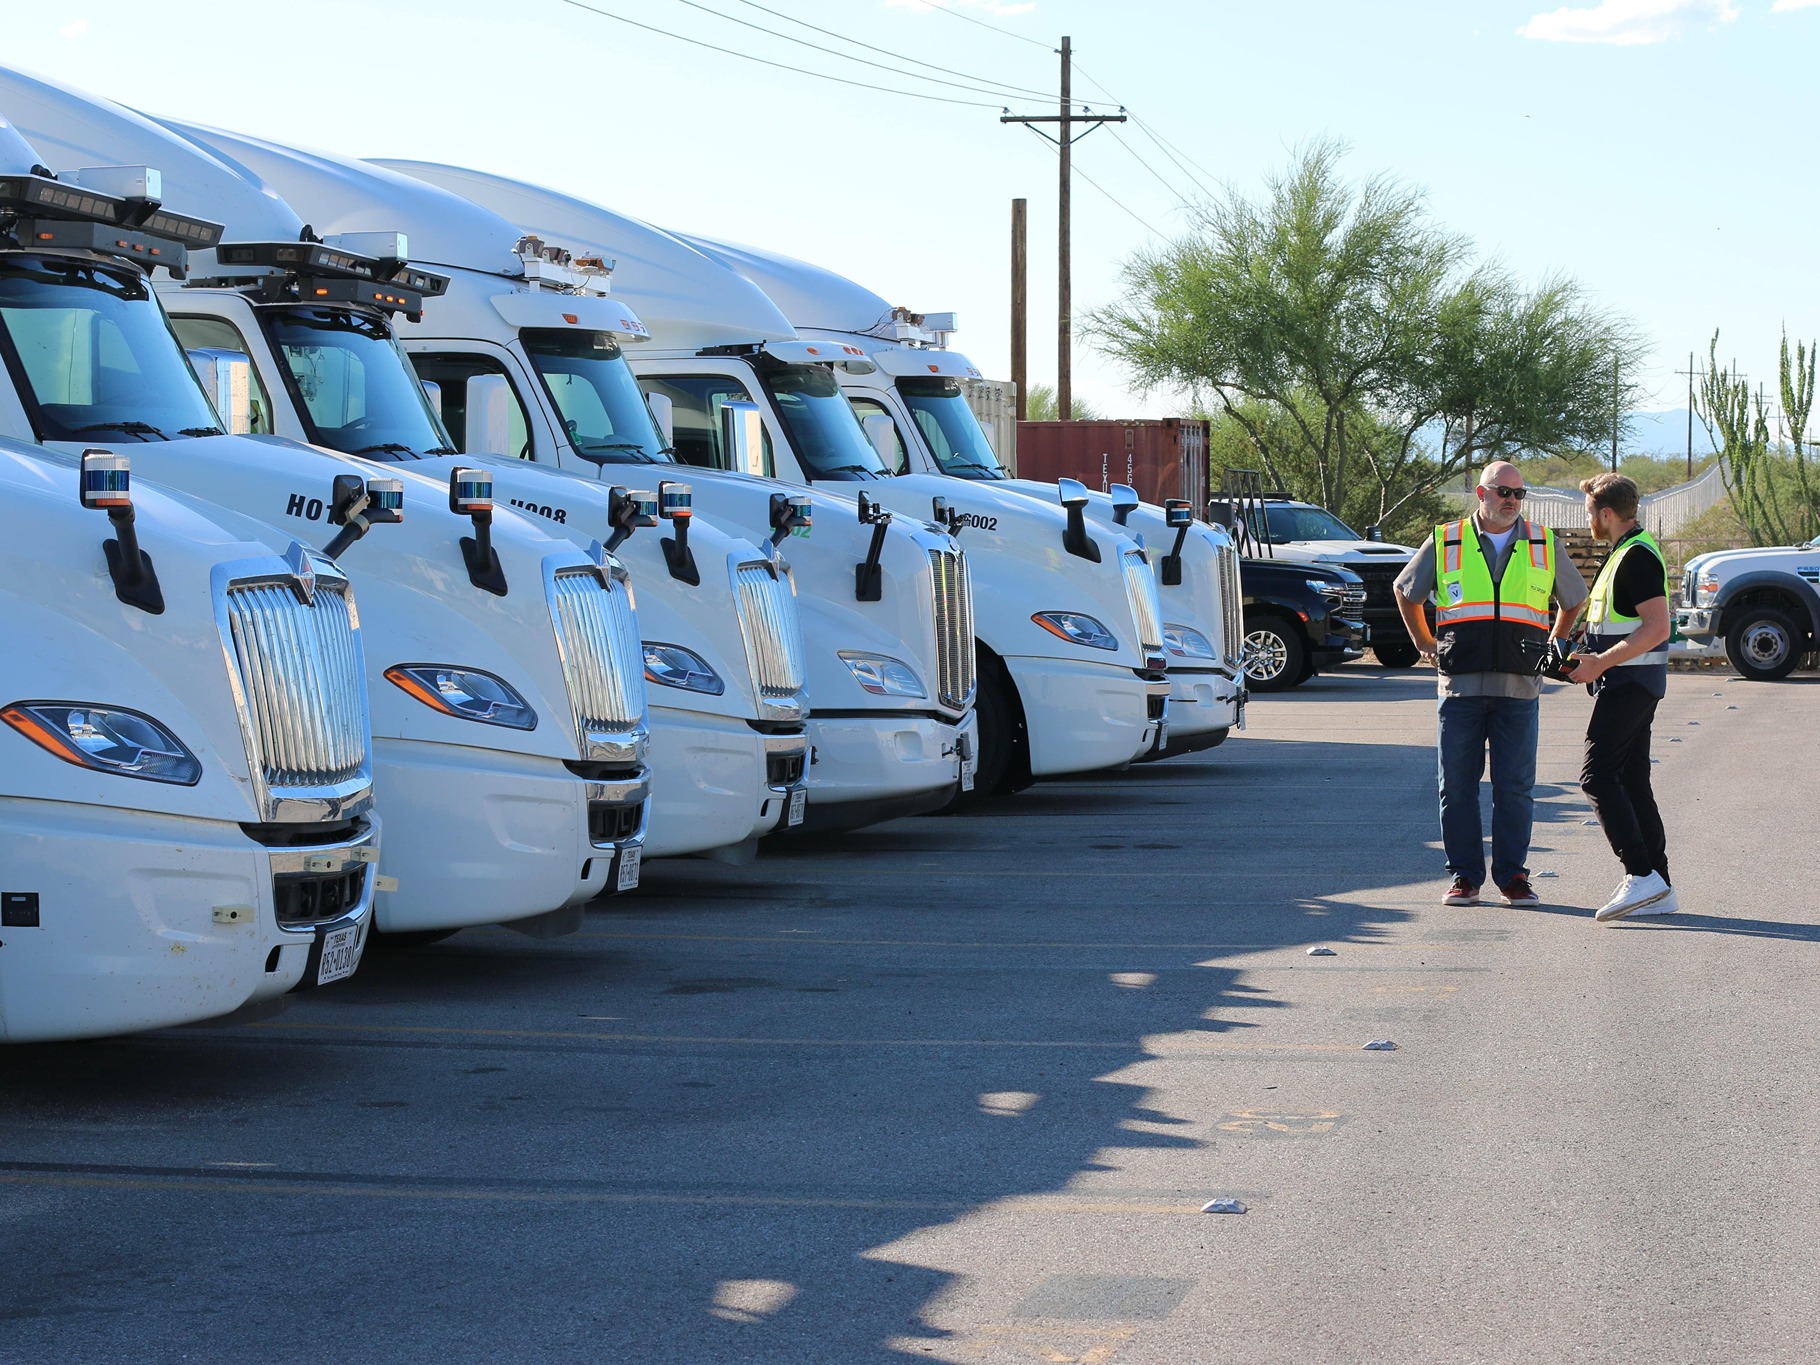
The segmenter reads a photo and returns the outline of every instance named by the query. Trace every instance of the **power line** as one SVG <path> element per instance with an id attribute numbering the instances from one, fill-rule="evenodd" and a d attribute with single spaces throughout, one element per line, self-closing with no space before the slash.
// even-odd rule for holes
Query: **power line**
<path id="1" fill-rule="evenodd" d="M 973 84 L 964 84 L 918 73 L 853 55 L 740 18 L 712 8 L 698 0 L 675 0 L 680 4 L 727 22 L 854 63 L 886 71 L 892 74 L 943 86 L 1003 97 L 1005 93 Z"/>
<path id="2" fill-rule="evenodd" d="M 1183 202 L 1187 199 L 1177 187 L 1172 184 L 1136 151 L 1124 138 L 1120 137 L 1115 140 L 1169 193 L 1177 199 L 1178 203 Z"/>
<path id="3" fill-rule="evenodd" d="M 1134 115 L 1132 121 L 1163 153 L 1173 163 L 1203 192 L 1212 197 L 1217 192 L 1205 184 L 1170 150 L 1148 124 Z"/>
<path id="4" fill-rule="evenodd" d="M 1009 93 L 1047 98 L 1049 92 L 998 81 L 930 63 L 852 38 L 758 3 L 754 0 L 738 0 L 738 2 L 778 18 L 866 50 L 896 57 L 902 61 L 950 75 L 955 75 L 982 85 L 999 87 Z"/>
<path id="5" fill-rule="evenodd" d="M 1002 104 L 968 100 L 879 86 L 766 59 L 660 28 L 575 0 L 560 0 L 560 2 L 598 16 L 679 41 L 770 67 L 870 91 L 960 106 L 984 108 L 1003 108 Z"/>
<path id="6" fill-rule="evenodd" d="M 958 9 L 935 3 L 931 0 L 919 0 L 925 7 L 980 26 L 1006 37 L 1032 44 L 1052 52 L 1056 50 L 1049 44 L 1003 28 L 962 12 Z"/>
<path id="7" fill-rule="evenodd" d="M 1166 234 L 1157 229 L 1109 191 L 1095 181 L 1077 166 L 1072 166 L 1072 173 L 1084 180 L 1115 206 L 1119 208 L 1153 235 L 1166 238 Z M 1036 134 L 1050 145 L 1059 158 L 1061 154 L 1060 144 L 1044 134 Z"/>
<path id="8" fill-rule="evenodd" d="M 1138 116 L 1131 114 L 1131 121 L 1139 126 L 1140 130 L 1205 193 L 1211 195 L 1216 192 L 1200 179 L 1194 172 L 1198 170 L 1210 180 L 1218 180 L 1215 176 L 1190 158 L 1185 151 L 1170 142 Z M 1080 75 L 1109 99 L 1117 102 L 1117 98 L 1107 87 L 1077 65 L 1076 69 Z"/>

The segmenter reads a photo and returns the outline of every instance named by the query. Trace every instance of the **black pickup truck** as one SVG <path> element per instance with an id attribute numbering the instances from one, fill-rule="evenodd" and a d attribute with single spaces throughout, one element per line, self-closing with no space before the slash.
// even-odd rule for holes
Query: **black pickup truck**
<path id="1" fill-rule="evenodd" d="M 1240 564 L 1248 687 L 1257 692 L 1279 691 L 1298 686 L 1322 670 L 1362 656 L 1368 642 L 1368 629 L 1360 617 L 1368 596 L 1361 577 L 1343 568 L 1271 558 L 1244 558 Z"/>

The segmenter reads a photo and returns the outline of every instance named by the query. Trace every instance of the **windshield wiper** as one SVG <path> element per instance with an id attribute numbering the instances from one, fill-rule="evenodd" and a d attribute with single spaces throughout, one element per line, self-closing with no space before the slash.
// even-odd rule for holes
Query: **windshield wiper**
<path id="1" fill-rule="evenodd" d="M 129 420 L 125 421 L 95 423 L 72 429 L 72 435 L 104 431 L 115 431 L 135 436 L 153 435 L 162 440 L 169 439 L 161 430 L 147 423 Z"/>
<path id="2" fill-rule="evenodd" d="M 855 463 L 835 466 L 819 469 L 815 472 L 822 474 L 858 473 L 881 478 L 891 477 L 883 471 L 872 466 L 868 466 Z"/>
<path id="3" fill-rule="evenodd" d="M 436 446 L 428 449 L 423 453 L 427 456 L 458 455 L 462 453 L 452 447 L 444 446 Z"/>
<path id="4" fill-rule="evenodd" d="M 226 434 L 223 429 L 215 426 L 181 428 L 178 434 L 189 437 L 206 437 Z"/>
<path id="5" fill-rule="evenodd" d="M 345 453 L 355 456 L 371 454 L 416 454 L 412 447 L 398 442 L 382 442 L 358 448 Z"/>
<path id="6" fill-rule="evenodd" d="M 645 463 L 658 463 L 656 459 L 646 452 L 642 444 L 635 442 L 577 442 L 577 452 L 585 456 L 594 451 L 633 452 L 637 458 L 630 462 Z"/>

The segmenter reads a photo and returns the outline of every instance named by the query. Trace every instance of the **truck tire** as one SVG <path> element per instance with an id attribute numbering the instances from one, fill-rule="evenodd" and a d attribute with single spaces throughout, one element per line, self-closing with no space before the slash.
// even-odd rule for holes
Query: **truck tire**
<path id="1" fill-rule="evenodd" d="M 1806 635 L 1788 614 L 1773 607 L 1750 607 L 1740 614 L 1726 632 L 1726 653 L 1731 664 L 1744 679 L 1752 681 L 1775 681 L 1786 677 L 1794 670 L 1807 646 Z"/>
<path id="2" fill-rule="evenodd" d="M 1413 666 L 1419 657 L 1419 653 L 1413 641 L 1406 639 L 1373 644 L 1373 652 L 1379 666 L 1386 668 L 1407 668 Z"/>
<path id="3" fill-rule="evenodd" d="M 1259 613 L 1245 619 L 1246 671 L 1250 689 L 1259 692 L 1281 691 L 1298 685 L 1312 675 L 1307 672 L 1307 650 L 1300 633 L 1286 618 L 1272 613 Z"/>
<path id="4" fill-rule="evenodd" d="M 1010 794 L 1030 785 L 1027 740 L 1022 710 L 1007 669 L 997 656 L 982 646 L 977 648 L 977 685 L 974 705 L 977 719 L 978 750 L 974 790 L 959 793 L 936 814 L 957 814 L 971 809 L 983 801 L 997 795 Z"/>

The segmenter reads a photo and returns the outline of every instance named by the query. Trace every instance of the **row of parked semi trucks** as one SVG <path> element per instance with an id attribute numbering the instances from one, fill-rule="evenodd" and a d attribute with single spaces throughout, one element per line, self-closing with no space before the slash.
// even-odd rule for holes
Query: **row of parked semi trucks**
<path id="1" fill-rule="evenodd" d="M 7 650 L 0 657 L 0 1038 L 77 1038 L 253 1013 L 352 973 L 373 933 L 428 936 L 491 923 L 549 936 L 576 928 L 585 901 L 635 886 L 648 856 L 749 858 L 761 837 L 800 828 L 839 829 L 1219 743 L 1244 714 L 1238 562 L 1230 535 L 1186 505 L 1006 478 L 964 397 L 973 366 L 944 344 L 953 319 L 919 318 L 805 263 L 668 232 L 562 193 L 453 167 L 347 160 L 156 119 L 31 74 L 0 70 L 0 483 L 9 532 L 0 542 Z"/>

